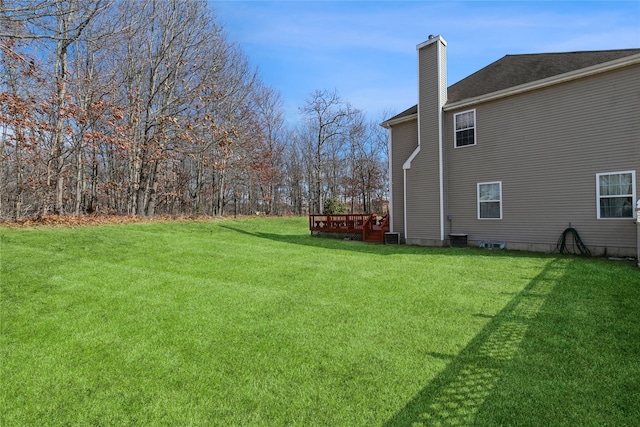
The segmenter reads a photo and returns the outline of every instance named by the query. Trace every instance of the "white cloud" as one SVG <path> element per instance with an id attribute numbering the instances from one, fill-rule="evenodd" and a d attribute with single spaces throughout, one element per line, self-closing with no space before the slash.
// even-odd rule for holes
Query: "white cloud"
<path id="1" fill-rule="evenodd" d="M 375 111 L 391 108 L 404 109 L 414 104 L 416 97 L 416 45 L 427 39 L 429 34 L 441 34 L 448 42 L 449 84 L 453 83 L 507 54 L 626 48 L 640 46 L 640 8 L 635 2 L 444 2 L 432 1 L 406 2 L 352 2 L 212 2 L 214 9 L 219 9 L 220 20 L 228 22 L 227 30 L 231 38 L 245 47 L 250 58 L 262 70 L 267 82 L 282 90 L 288 112 L 296 111 L 308 94 L 317 89 L 336 89 L 357 108 Z"/>

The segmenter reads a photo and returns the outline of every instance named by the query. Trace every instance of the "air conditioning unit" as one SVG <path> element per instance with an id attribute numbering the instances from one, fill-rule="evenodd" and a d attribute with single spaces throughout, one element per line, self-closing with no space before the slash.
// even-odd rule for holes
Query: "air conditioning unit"
<path id="1" fill-rule="evenodd" d="M 400 233 L 396 232 L 386 232 L 384 236 L 384 243 L 387 244 L 400 244 Z"/>
<path id="2" fill-rule="evenodd" d="M 466 248 L 468 245 L 468 236 L 467 234 L 457 233 L 451 233 L 453 234 L 449 234 L 449 238 L 450 246 L 456 248 Z"/>

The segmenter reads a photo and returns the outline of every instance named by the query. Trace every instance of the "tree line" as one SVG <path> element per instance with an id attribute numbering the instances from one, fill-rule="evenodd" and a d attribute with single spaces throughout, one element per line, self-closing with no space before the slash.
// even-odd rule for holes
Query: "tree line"
<path id="1" fill-rule="evenodd" d="M 151 216 L 156 215 L 294 214 L 321 213 L 328 201 L 339 201 L 352 212 L 381 212 L 387 188 L 385 131 L 333 91 L 317 90 L 300 107 L 300 123 L 286 124 L 280 92 L 264 83 L 240 47 L 229 39 L 207 0 L 0 0 L 0 219 L 53 214 L 64 215 L 106 214 Z"/>

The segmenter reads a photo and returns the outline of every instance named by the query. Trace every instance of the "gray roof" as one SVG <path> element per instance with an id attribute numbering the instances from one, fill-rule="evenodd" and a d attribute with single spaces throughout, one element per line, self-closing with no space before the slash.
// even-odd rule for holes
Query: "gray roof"
<path id="1" fill-rule="evenodd" d="M 640 53 L 640 49 L 627 49 L 623 50 L 591 51 L 561 53 L 528 54 L 518 55 L 507 55 L 493 63 L 449 87 L 447 94 L 449 103 L 475 97 L 539 80 L 622 58 L 635 54 Z"/>
<path id="2" fill-rule="evenodd" d="M 447 92 L 448 103 L 451 103 L 487 94 L 558 75 L 640 53 L 640 49 L 621 49 L 619 50 L 588 51 L 561 53 L 526 54 L 516 55 L 507 55 L 456 83 L 448 87 Z M 417 113 L 417 106 L 414 106 L 389 119 L 389 121 Z"/>

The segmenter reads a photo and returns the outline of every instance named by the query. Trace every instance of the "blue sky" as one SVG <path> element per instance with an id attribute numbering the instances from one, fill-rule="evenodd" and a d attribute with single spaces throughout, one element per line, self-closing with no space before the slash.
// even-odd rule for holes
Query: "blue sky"
<path id="1" fill-rule="evenodd" d="M 211 1 L 211 6 L 230 39 L 240 45 L 265 82 L 281 92 L 288 122 L 294 125 L 298 119 L 298 109 L 315 90 L 335 90 L 355 107 L 365 111 L 371 119 L 379 119 L 383 111 L 397 113 L 415 104 L 417 99 L 417 78 L 416 45 L 426 40 L 430 34 L 442 35 L 448 41 L 448 85 L 452 84 L 508 54 L 556 52 L 640 47 L 640 1 L 463 1 L 459 2 L 439 1 Z"/>

